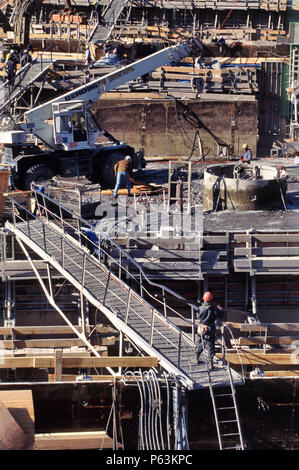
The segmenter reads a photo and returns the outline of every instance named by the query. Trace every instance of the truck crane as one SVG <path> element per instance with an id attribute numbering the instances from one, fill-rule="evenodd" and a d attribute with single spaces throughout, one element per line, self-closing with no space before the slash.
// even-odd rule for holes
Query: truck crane
<path id="1" fill-rule="evenodd" d="M 0 142 L 3 148 L 2 162 L 11 167 L 11 186 L 24 190 L 30 189 L 31 183 L 51 178 L 55 175 L 68 176 L 85 176 L 93 182 L 98 182 L 104 186 L 114 184 L 114 164 L 128 154 L 136 161 L 135 149 L 123 142 L 119 141 L 106 131 L 101 129 L 90 110 L 90 106 L 98 100 L 104 92 L 108 92 L 138 77 L 149 73 L 159 67 L 172 62 L 179 62 L 182 58 L 192 55 L 198 55 L 201 51 L 201 41 L 197 38 L 193 38 L 179 44 L 164 48 L 146 57 L 129 64 L 34 108 L 24 113 L 24 122 L 13 125 L 9 122 L 9 118 L 2 118 L 2 129 L 0 121 Z M 101 143 L 97 142 L 101 133 L 108 138 L 108 143 Z M 34 142 L 33 135 L 43 143 L 38 145 Z"/>

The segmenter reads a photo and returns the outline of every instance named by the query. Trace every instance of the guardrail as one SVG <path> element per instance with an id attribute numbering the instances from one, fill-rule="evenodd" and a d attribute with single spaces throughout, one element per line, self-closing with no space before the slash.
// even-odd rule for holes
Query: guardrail
<path id="1" fill-rule="evenodd" d="M 111 278 L 113 276 L 121 280 L 125 276 L 127 280 L 134 281 L 135 289 L 127 285 L 127 294 L 125 298 L 116 292 L 112 292 L 117 298 L 120 306 L 116 312 L 116 316 L 122 312 L 122 320 L 126 326 L 130 324 L 130 314 L 137 315 L 147 326 L 145 334 L 148 339 L 149 345 L 155 348 L 155 343 L 158 337 L 169 344 L 174 350 L 173 362 L 180 368 L 182 367 L 182 354 L 184 350 L 184 369 L 192 378 L 194 370 L 193 364 L 195 358 L 194 349 L 196 345 L 196 327 L 195 322 L 198 306 L 190 302 L 182 296 L 165 286 L 156 283 L 150 280 L 136 261 L 115 241 L 107 237 L 105 233 L 96 230 L 91 224 L 72 211 L 45 194 L 35 189 L 30 192 L 37 210 L 35 215 L 23 206 L 12 196 L 8 196 L 12 205 L 12 216 L 14 227 L 18 221 L 27 223 L 27 232 L 30 237 L 34 230 L 43 236 L 40 245 L 48 254 L 50 245 L 60 252 L 59 257 L 62 268 L 67 263 L 71 263 L 74 271 L 79 273 L 79 281 L 84 288 L 86 276 L 91 276 L 102 286 L 104 293 L 101 302 L 105 304 Z M 118 264 L 117 274 L 112 274 L 110 270 L 105 281 L 98 278 L 90 268 L 96 266 L 106 265 L 109 259 Z M 137 298 L 136 294 L 142 298 L 146 310 L 151 312 L 146 318 L 139 313 L 134 311 L 134 302 Z M 46 231 L 50 226 L 49 222 L 54 223 L 58 230 L 54 232 L 59 236 L 59 247 L 46 237 Z M 191 337 L 169 319 L 170 315 L 181 320 L 185 326 L 191 327 Z M 128 260 L 135 265 L 139 273 L 139 279 L 132 275 L 123 262 Z M 166 335 L 161 328 L 163 318 L 175 335 Z M 182 307 L 186 316 L 169 305 L 169 301 L 174 301 Z M 224 340 L 222 343 L 222 355 L 223 365 L 226 359 L 226 349 Z M 111 248 L 118 250 L 119 258 L 112 257 L 110 253 Z M 36 219 L 39 223 L 39 230 L 29 223 Z M 154 287 L 158 294 L 154 294 L 149 291 L 149 286 Z M 73 256 L 68 256 L 67 249 L 71 245 Z M 96 237 L 97 241 L 90 240 L 91 233 Z M 83 230 L 87 228 L 90 232 L 88 236 Z M 74 257 L 74 248 L 76 253 Z M 158 305 L 157 309 L 154 305 Z"/>

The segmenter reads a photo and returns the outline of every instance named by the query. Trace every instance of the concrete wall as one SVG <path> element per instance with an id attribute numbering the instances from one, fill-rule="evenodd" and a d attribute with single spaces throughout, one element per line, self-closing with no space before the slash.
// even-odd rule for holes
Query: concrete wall
<path id="1" fill-rule="evenodd" d="M 150 157 L 178 156 L 183 157 L 190 156 L 196 128 L 177 115 L 173 99 L 105 99 L 101 98 L 92 108 L 101 126 L 117 138 L 125 141 L 137 149 L 144 145 L 145 151 L 145 156 Z M 255 156 L 257 141 L 258 113 L 258 103 L 249 95 L 248 102 L 244 96 L 241 101 L 236 101 L 234 97 L 218 97 L 215 93 L 215 101 L 195 100 L 184 101 L 199 117 L 205 126 L 211 130 L 216 136 L 231 146 L 233 151 L 239 156 L 242 152 L 242 144 L 247 141 Z M 201 128 L 200 133 L 203 145 L 204 153 L 207 158 L 215 157 L 217 153 L 217 141 L 205 130 Z M 193 157 L 199 156 L 198 149 L 196 145 Z M 179 106 L 179 111 L 183 110 Z"/>

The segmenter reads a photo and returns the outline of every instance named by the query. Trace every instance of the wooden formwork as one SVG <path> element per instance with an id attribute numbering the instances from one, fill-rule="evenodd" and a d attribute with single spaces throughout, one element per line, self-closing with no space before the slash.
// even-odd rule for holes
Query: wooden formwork
<path id="1" fill-rule="evenodd" d="M 0 434 L 0 449 L 5 450 L 11 450 L 32 449 L 34 444 L 35 428 L 35 419 L 32 392 L 31 390 L 12 390 L 8 391 L 0 391 L 0 411 L 1 417 L 0 421 L 1 425 Z"/>
<path id="2" fill-rule="evenodd" d="M 11 172 L 7 169 L 3 169 L 5 170 L 0 170 L 0 220 L 2 220 L 4 215 L 5 197 L 5 193 L 7 192 L 8 188 L 10 173 Z"/>

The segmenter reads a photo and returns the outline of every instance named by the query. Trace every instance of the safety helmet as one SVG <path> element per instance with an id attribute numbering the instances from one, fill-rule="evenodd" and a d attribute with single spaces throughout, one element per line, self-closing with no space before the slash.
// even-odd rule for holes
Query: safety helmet
<path id="1" fill-rule="evenodd" d="M 213 296 L 211 292 L 208 291 L 204 293 L 203 296 L 203 300 L 207 302 L 212 300 L 213 298 Z"/>
<path id="2" fill-rule="evenodd" d="M 132 160 L 131 156 L 126 156 L 125 159 L 131 161 Z"/>
<path id="3" fill-rule="evenodd" d="M 14 49 L 11 49 L 10 52 L 12 55 L 14 53 Z"/>
<path id="4" fill-rule="evenodd" d="M 248 144 L 246 143 L 243 144 L 243 149 L 244 149 L 248 148 Z"/>

